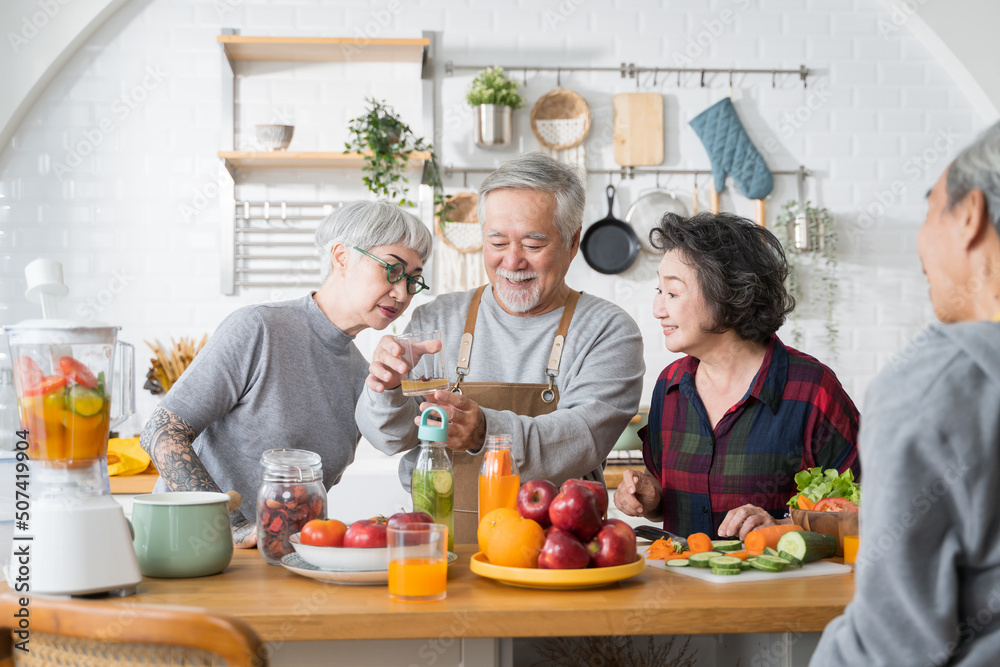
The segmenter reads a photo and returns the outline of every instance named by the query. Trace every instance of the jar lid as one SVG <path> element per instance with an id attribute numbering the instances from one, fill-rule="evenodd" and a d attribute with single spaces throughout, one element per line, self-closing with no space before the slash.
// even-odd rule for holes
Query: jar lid
<path id="1" fill-rule="evenodd" d="M 423 411 L 418 429 L 418 439 L 423 441 L 434 442 L 446 442 L 448 435 L 448 416 L 442 408 L 436 406 L 432 406 L 427 408 Z M 436 413 L 441 422 L 440 426 L 428 425 L 428 418 L 431 413 Z"/>
<path id="2" fill-rule="evenodd" d="M 284 448 L 286 449 L 271 449 L 264 452 L 261 457 L 262 473 L 265 480 L 300 482 L 310 482 L 322 479 L 322 462 L 319 454 L 306 450 Z"/>

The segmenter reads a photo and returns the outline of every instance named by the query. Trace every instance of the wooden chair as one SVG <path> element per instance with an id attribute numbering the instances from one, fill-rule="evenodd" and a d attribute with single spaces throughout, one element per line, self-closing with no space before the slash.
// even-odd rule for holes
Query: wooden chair
<path id="1" fill-rule="evenodd" d="M 78 667 L 118 667 L 128 665 L 226 665 L 230 667 L 266 667 L 268 663 L 262 642 L 253 629 L 244 621 L 200 608 L 162 605 L 129 604 L 127 598 L 113 604 L 108 602 L 31 596 L 28 608 L 28 653 L 17 648 L 19 619 L 16 615 L 21 608 L 18 595 L 8 592 L 0 596 L 0 667 L 11 665 L 62 665 Z"/>

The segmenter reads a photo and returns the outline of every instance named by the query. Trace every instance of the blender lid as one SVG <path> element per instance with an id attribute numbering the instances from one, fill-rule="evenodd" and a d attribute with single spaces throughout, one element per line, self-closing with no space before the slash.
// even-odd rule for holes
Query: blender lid
<path id="1" fill-rule="evenodd" d="M 117 326 L 106 325 L 102 323 L 94 323 L 86 324 L 71 320 L 63 319 L 30 319 L 11 325 L 0 327 L 0 331 L 17 331 L 31 329 L 53 329 L 76 330 L 94 330 L 121 329 Z"/>

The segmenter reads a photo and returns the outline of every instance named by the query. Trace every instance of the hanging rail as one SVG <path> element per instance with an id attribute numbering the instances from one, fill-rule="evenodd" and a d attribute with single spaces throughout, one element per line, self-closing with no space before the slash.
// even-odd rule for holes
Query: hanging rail
<path id="1" fill-rule="evenodd" d="M 699 176 L 712 174 L 711 169 L 680 169 L 637 167 L 622 167 L 618 169 L 587 169 L 587 174 L 618 175 L 621 180 L 632 179 L 637 175 L 684 175 Z M 444 175 L 448 176 L 459 173 L 463 174 L 463 187 L 468 187 L 468 174 L 488 174 L 493 172 L 496 168 L 457 168 L 446 164 L 442 169 Z M 796 176 L 798 183 L 799 197 L 801 201 L 805 178 L 812 176 L 812 172 L 801 164 L 796 170 L 771 170 L 772 175 L 789 176 Z"/>
<path id="2" fill-rule="evenodd" d="M 657 77 L 661 74 L 677 74 L 677 85 L 681 86 L 681 75 L 686 74 L 700 74 L 700 87 L 706 87 L 706 74 L 729 74 L 729 85 L 733 85 L 733 74 L 766 74 L 771 76 L 772 88 L 776 87 L 777 75 L 797 75 L 803 83 L 803 88 L 807 87 L 807 79 L 811 72 L 804 64 L 796 69 L 774 68 L 701 68 L 677 67 L 642 67 L 634 63 L 623 63 L 618 67 L 582 66 L 543 66 L 521 65 L 500 65 L 506 71 L 521 71 L 523 83 L 527 85 L 527 72 L 557 72 L 557 85 L 561 87 L 561 73 L 566 72 L 618 72 L 621 79 L 634 78 L 638 88 L 640 84 L 640 74 L 653 73 L 653 86 L 657 86 Z M 448 60 L 445 64 L 445 74 L 452 77 L 456 71 L 479 71 L 491 66 L 487 65 L 457 65 Z"/>

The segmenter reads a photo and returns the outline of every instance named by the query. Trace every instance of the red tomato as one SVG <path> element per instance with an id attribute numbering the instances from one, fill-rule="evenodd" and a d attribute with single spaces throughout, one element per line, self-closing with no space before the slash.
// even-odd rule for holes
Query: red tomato
<path id="1" fill-rule="evenodd" d="M 817 502 L 814 508 L 815 511 L 842 512 L 858 512 L 858 508 L 853 502 L 841 497 L 828 497 Z"/>
<path id="2" fill-rule="evenodd" d="M 20 355 L 17 359 L 17 363 L 22 390 L 25 390 L 36 387 L 44 378 L 44 373 L 35 361 L 30 357 Z"/>
<path id="3" fill-rule="evenodd" d="M 65 356 L 60 358 L 58 363 L 60 374 L 87 388 L 97 388 L 97 379 L 87 366 L 71 357 Z"/>
<path id="4" fill-rule="evenodd" d="M 41 381 L 29 387 L 24 387 L 23 392 L 24 396 L 42 396 L 50 394 L 66 386 L 68 380 L 64 377 L 58 375 L 44 376 Z"/>
<path id="5" fill-rule="evenodd" d="M 347 528 L 345 524 L 337 520 L 323 520 L 315 519 L 308 522 L 303 526 L 300 537 L 301 543 L 306 545 L 336 547 L 343 547 L 344 537 Z"/>

